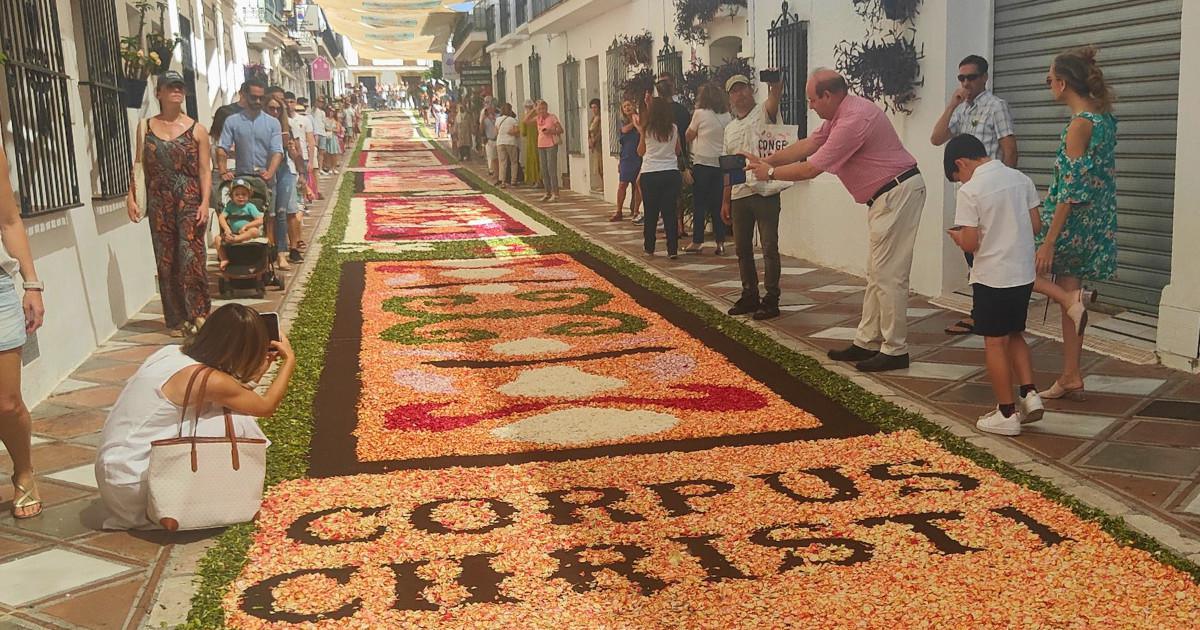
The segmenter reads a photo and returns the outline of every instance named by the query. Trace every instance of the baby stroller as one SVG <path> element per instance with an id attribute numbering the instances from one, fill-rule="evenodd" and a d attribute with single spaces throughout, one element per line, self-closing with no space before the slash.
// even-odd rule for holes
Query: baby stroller
<path id="1" fill-rule="evenodd" d="M 276 255 L 273 247 L 264 236 L 241 243 L 224 245 L 228 262 L 224 270 L 219 271 L 218 282 L 219 293 L 222 299 L 232 299 L 236 290 L 253 291 L 256 298 L 263 298 L 268 284 L 284 289 L 284 281 L 274 268 Z M 251 190 L 251 202 L 266 214 L 273 208 L 274 192 L 262 178 L 256 175 L 239 175 L 237 179 L 246 180 Z M 218 190 L 218 197 L 222 206 L 228 200 L 231 182 L 222 182 Z M 265 218 L 263 230 L 273 229 L 273 220 Z"/>

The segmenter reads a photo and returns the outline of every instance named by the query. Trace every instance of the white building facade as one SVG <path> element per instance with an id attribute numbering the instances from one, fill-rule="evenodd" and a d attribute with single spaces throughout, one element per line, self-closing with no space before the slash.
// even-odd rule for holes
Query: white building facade
<path id="1" fill-rule="evenodd" d="M 573 190 L 586 194 L 591 189 L 586 152 L 587 102 L 599 97 L 607 131 L 619 95 L 612 85 L 643 66 L 659 72 L 664 45 L 678 49 L 686 72 L 693 59 L 712 65 L 738 54 L 758 70 L 777 64 L 795 77 L 819 67 L 837 67 L 837 47 L 899 33 L 912 41 L 920 55 L 920 80 L 908 112 L 889 115 L 903 143 L 917 158 L 929 188 L 913 265 L 912 290 L 927 296 L 944 295 L 964 287 L 966 270 L 960 253 L 943 233 L 953 220 L 954 189 L 942 175 L 942 149 L 930 144 L 930 132 L 957 86 L 958 62 L 971 53 L 990 59 L 993 91 L 1010 102 L 1022 157 L 1019 166 L 1044 187 L 1068 112 L 1051 102 L 1042 80 L 1055 54 L 1072 47 L 1093 44 L 1100 48 L 1100 63 L 1119 96 L 1118 105 L 1119 278 L 1098 287 L 1109 307 L 1128 310 L 1130 320 L 1158 322 L 1156 343 L 1161 361 L 1176 368 L 1195 370 L 1200 349 L 1200 277 L 1185 250 L 1200 238 L 1200 214 L 1194 208 L 1198 183 L 1174 176 L 1200 157 L 1200 124 L 1178 114 L 1178 103 L 1200 94 L 1200 69 L 1186 61 L 1200 56 L 1200 27 L 1200 5 L 1176 0 L 1099 4 L 1085 0 L 1057 0 L 1034 3 L 1016 0 L 925 0 L 914 19 L 900 23 L 885 18 L 879 1 L 877 20 L 857 14 L 851 2 L 748 0 L 745 6 L 724 6 L 706 26 L 709 38 L 699 45 L 679 41 L 675 26 L 675 3 L 668 0 L 487 0 L 481 5 L 493 30 L 487 38 L 495 89 L 518 108 L 524 100 L 540 95 L 569 127 L 559 163 Z M 784 192 L 780 245 L 784 253 L 864 276 L 867 250 L 865 207 L 855 204 L 835 177 L 824 175 Z M 637 35 L 648 30 L 654 43 L 650 64 L 628 68 L 609 55 L 616 37 Z M 805 24 L 799 47 L 782 55 L 774 26 L 797 20 Z M 604 139 L 604 195 L 615 202 L 617 163 L 610 133 Z M 793 118 L 784 121 L 810 131 L 822 123 L 814 113 L 803 111 L 802 77 Z"/>

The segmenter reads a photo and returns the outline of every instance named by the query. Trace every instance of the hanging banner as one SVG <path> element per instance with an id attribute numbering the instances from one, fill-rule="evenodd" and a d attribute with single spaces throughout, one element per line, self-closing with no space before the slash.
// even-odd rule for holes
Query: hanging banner
<path id="1" fill-rule="evenodd" d="M 330 63 L 322 57 L 318 57 L 311 62 L 311 79 L 314 81 L 328 81 L 332 80 L 332 73 Z"/>

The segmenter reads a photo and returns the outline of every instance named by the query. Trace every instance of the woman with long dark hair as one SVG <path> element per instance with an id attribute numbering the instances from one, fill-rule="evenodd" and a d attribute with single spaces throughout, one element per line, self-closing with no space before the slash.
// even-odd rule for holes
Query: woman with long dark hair
<path id="1" fill-rule="evenodd" d="M 1117 121 L 1112 112 L 1115 97 L 1096 61 L 1097 49 L 1089 46 L 1064 52 L 1055 58 L 1046 77 L 1046 84 L 1054 100 L 1068 108 L 1073 116 L 1062 133 L 1050 187 L 1041 209 L 1043 229 L 1037 240 L 1036 266 L 1039 274 L 1053 274 L 1053 282 L 1040 277 L 1034 288 L 1059 303 L 1062 311 L 1064 361 L 1063 371 L 1051 388 L 1041 394 L 1042 398 L 1084 400 L 1084 384 L 1080 366 L 1083 336 L 1088 321 L 1083 306 L 1093 298 L 1083 288 L 1083 282 L 1112 279 L 1117 270 L 1117 207 L 1115 169 Z"/>
<path id="2" fill-rule="evenodd" d="M 655 252 L 657 226 L 661 214 L 666 233 L 668 257 L 673 259 L 677 257 L 679 228 L 676 213 L 677 203 L 682 186 L 682 176 L 679 169 L 678 158 L 681 151 L 681 143 L 675 122 L 672 102 L 662 97 L 649 99 L 648 111 L 638 118 L 640 138 L 638 152 L 642 159 L 640 182 L 645 207 L 643 228 L 644 236 L 644 251 L 651 257 Z"/>
<path id="3" fill-rule="evenodd" d="M 283 398 L 295 367 L 295 355 L 287 339 L 281 333 L 279 341 L 270 341 L 267 325 L 254 309 L 232 302 L 216 310 L 195 336 L 181 346 L 168 344 L 149 357 L 128 381 L 105 422 L 95 464 L 95 475 L 104 504 L 111 513 L 102 526 L 106 529 L 143 529 L 159 527 L 147 518 L 147 479 L 151 442 L 177 436 L 184 403 L 201 411 L 195 433 L 197 437 L 223 437 L 225 430 L 223 407 L 231 410 L 236 437 L 266 439 L 256 419 L 273 415 Z M 201 399 L 187 399 L 187 385 L 193 373 L 206 367 L 214 370 Z M 259 380 L 276 360 L 281 365 L 266 393 L 259 395 L 251 385 Z"/>
<path id="4" fill-rule="evenodd" d="M 720 216 L 724 184 L 724 174 L 719 168 L 718 159 L 723 149 L 725 127 L 730 121 L 726 94 L 713 83 L 705 83 L 700 87 L 695 110 L 686 133 L 687 140 L 692 148 L 693 164 L 693 220 L 692 243 L 684 252 L 699 253 L 703 246 L 706 219 L 711 219 L 715 244 L 715 255 L 724 254 L 725 226 Z"/>
<path id="5" fill-rule="evenodd" d="M 303 260 L 298 247 L 289 247 L 289 234 L 288 225 L 289 217 L 300 211 L 296 201 L 298 176 L 298 168 L 301 158 L 298 144 L 291 134 L 285 101 L 278 98 L 271 98 L 264 107 L 266 113 L 278 119 L 281 125 L 282 143 L 284 150 L 284 164 L 279 168 L 274 181 L 275 191 L 274 206 L 274 225 L 266 227 L 266 231 L 275 245 L 277 254 L 277 267 L 283 270 L 290 269 L 289 261 L 298 263 Z"/>
<path id="6" fill-rule="evenodd" d="M 182 75 L 169 70 L 158 78 L 156 92 L 161 112 L 138 126 L 144 131 L 136 149 L 134 173 L 143 166 L 146 199 L 138 199 L 136 178 L 132 178 L 126 201 L 129 218 L 135 222 L 141 221 L 143 208 L 150 221 L 151 234 L 157 266 L 157 278 L 166 326 L 173 336 L 181 337 L 199 327 L 211 308 L 206 271 L 207 257 L 205 240 L 212 176 L 210 139 L 205 127 L 182 112 L 187 90 Z"/>

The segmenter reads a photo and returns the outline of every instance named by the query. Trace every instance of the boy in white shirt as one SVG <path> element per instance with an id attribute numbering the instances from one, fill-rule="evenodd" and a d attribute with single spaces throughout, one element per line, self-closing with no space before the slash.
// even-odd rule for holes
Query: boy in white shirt
<path id="1" fill-rule="evenodd" d="M 1030 351 L 1023 336 L 1029 303 L 1036 274 L 1034 236 L 1040 229 L 1040 200 L 1032 181 L 1022 173 L 990 158 L 982 142 L 973 136 L 964 134 L 949 140 L 944 153 L 945 174 L 950 181 L 963 183 L 957 194 L 955 224 L 947 233 L 963 251 L 975 255 L 970 281 L 973 289 L 975 333 L 985 337 L 986 367 L 998 405 L 997 409 L 980 418 L 975 427 L 982 431 L 1011 436 L 1020 435 L 1021 424 L 1043 419 L 1044 407 L 1034 385 Z M 1012 377 L 1014 373 L 1019 381 L 1019 400 L 1014 402 Z"/>

